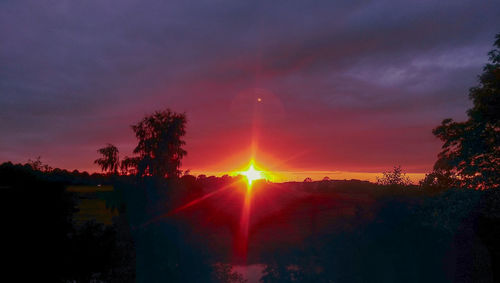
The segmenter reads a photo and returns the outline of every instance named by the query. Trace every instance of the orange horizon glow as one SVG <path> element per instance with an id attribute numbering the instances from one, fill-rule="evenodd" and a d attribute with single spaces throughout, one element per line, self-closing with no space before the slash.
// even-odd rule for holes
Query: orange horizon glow
<path id="1" fill-rule="evenodd" d="M 364 168 L 359 171 L 335 170 L 331 170 L 319 168 L 297 168 L 292 165 L 294 160 L 304 155 L 309 154 L 308 150 L 300 151 L 286 158 L 281 159 L 259 147 L 255 137 L 249 146 L 241 150 L 229 154 L 224 158 L 214 163 L 207 167 L 191 168 L 190 173 L 195 176 L 203 175 L 221 177 L 225 175 L 232 176 L 243 175 L 247 171 L 252 163 L 255 169 L 261 172 L 262 178 L 268 181 L 277 183 L 286 182 L 301 182 L 306 178 L 310 178 L 314 181 L 319 181 L 327 177 L 332 180 L 349 180 L 353 179 L 363 181 L 376 182 L 377 177 L 382 177 L 383 173 L 379 168 L 368 169 Z M 414 184 L 418 184 L 420 180 L 424 179 L 426 173 L 422 172 L 408 172 L 407 170 L 406 174 Z M 393 167 L 388 167 L 385 171 L 391 171 Z M 258 132 L 255 128 L 253 132 Z M 235 171 L 234 168 L 240 168 Z"/>
<path id="2" fill-rule="evenodd" d="M 346 171 L 331 171 L 323 170 L 301 171 L 263 171 L 259 171 L 265 176 L 260 179 L 265 179 L 268 181 L 277 183 L 288 182 L 301 182 L 308 177 L 315 181 L 320 181 L 327 177 L 333 180 L 351 180 L 351 179 L 364 181 L 375 182 L 377 177 L 382 177 L 383 172 L 368 172 Z M 222 171 L 200 170 L 190 170 L 191 174 L 195 176 L 203 175 L 221 177 L 225 175 L 231 176 L 244 175 L 240 173 L 245 171 Z M 425 178 L 426 173 L 417 173 L 411 172 L 406 174 L 415 185 L 421 180 Z"/>

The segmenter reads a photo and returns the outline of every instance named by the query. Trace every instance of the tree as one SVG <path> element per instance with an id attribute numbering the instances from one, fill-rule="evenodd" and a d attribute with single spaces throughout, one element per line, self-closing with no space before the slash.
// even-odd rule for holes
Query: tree
<path id="1" fill-rule="evenodd" d="M 125 158 L 121 161 L 120 168 L 122 174 L 127 175 L 132 175 L 137 174 L 137 169 L 139 161 L 139 158 L 137 157 L 131 157 L 125 156 Z"/>
<path id="2" fill-rule="evenodd" d="M 433 129 L 433 134 L 444 142 L 442 149 L 434 166 L 434 170 L 441 170 L 447 172 L 456 177 L 462 187 L 478 189 L 499 188 L 500 184 L 500 69 L 500 34 L 496 34 L 495 49 L 489 52 L 489 61 L 483 69 L 483 73 L 479 77 L 479 85 L 469 90 L 469 97 L 473 103 L 473 107 L 467 111 L 468 119 L 464 122 L 455 122 L 451 119 L 446 119 L 442 121 L 441 125 Z"/>
<path id="3" fill-rule="evenodd" d="M 184 113 L 176 113 L 168 109 L 162 111 L 157 111 L 151 115 L 144 117 L 138 124 L 131 126 L 134 132 L 139 141 L 138 146 L 134 149 L 134 153 L 139 155 L 137 166 L 137 172 L 139 176 L 151 176 L 173 178 L 178 178 L 181 172 L 179 168 L 181 164 L 181 160 L 187 153 L 183 148 L 185 142 L 181 139 L 185 134 L 186 117 Z"/>
<path id="4" fill-rule="evenodd" d="M 44 164 L 41 160 L 41 156 L 39 156 L 34 160 L 30 159 L 29 158 L 27 163 L 33 170 L 45 172 L 49 172 L 53 170 L 53 168 L 47 164 Z"/>
<path id="5" fill-rule="evenodd" d="M 99 149 L 96 151 L 102 155 L 102 157 L 95 160 L 94 163 L 99 165 L 100 166 L 102 171 L 105 172 L 117 174 L 118 173 L 119 163 L 119 152 L 117 147 L 113 145 L 108 143 L 105 147 Z"/>
<path id="6" fill-rule="evenodd" d="M 433 191 L 443 191 L 454 186 L 458 181 L 449 171 L 437 170 L 433 170 L 433 172 L 426 174 L 424 179 L 419 182 L 420 188 Z"/>
<path id="7" fill-rule="evenodd" d="M 386 171 L 388 172 L 383 172 L 383 176 L 381 178 L 377 177 L 377 184 L 381 185 L 390 186 L 408 186 L 412 183 L 408 176 L 403 171 L 401 167 L 402 166 L 394 166 L 393 170 L 392 172 Z"/>

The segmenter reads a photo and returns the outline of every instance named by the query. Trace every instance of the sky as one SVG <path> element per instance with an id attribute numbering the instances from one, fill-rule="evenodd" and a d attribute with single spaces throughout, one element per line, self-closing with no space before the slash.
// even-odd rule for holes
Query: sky
<path id="1" fill-rule="evenodd" d="M 495 1 L 224 1 L 113 1 L 4 1 L 0 5 L 0 161 L 23 162 L 41 156 L 42 161 L 54 167 L 94 171 L 99 169 L 93 162 L 98 156 L 96 150 L 107 143 L 116 144 L 123 156 L 130 155 L 137 142 L 130 126 L 154 111 L 169 108 L 187 115 L 186 156 L 181 167 L 198 173 L 232 171 L 248 163 L 254 143 L 256 162 L 265 168 L 302 177 L 309 174 L 327 175 L 342 172 L 382 172 L 400 164 L 407 173 L 423 173 L 431 170 L 442 143 L 430 132 L 445 118 L 466 119 L 465 111 L 469 108 L 468 89 L 475 85 L 500 26 L 499 3 Z"/>

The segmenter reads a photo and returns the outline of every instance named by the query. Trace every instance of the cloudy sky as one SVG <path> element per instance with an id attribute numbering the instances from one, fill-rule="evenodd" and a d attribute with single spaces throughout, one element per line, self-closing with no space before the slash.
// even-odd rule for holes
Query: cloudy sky
<path id="1" fill-rule="evenodd" d="M 95 171 L 96 148 L 109 142 L 117 145 L 123 154 L 130 155 L 136 141 L 130 126 L 151 111 L 167 108 L 187 114 L 188 122 L 186 139 L 188 153 L 182 168 L 197 171 L 228 171 L 246 162 L 252 139 L 258 144 L 257 161 L 263 163 L 274 161 L 273 170 L 380 172 L 400 163 L 409 173 L 430 171 L 441 144 L 430 132 L 444 118 L 464 119 L 468 106 L 468 88 L 475 85 L 500 24 L 498 1 L 341 1 L 132 1 L 128 0 L 64 1 L 0 1 L 0 161 L 24 162 L 37 156 L 54 167 Z"/>

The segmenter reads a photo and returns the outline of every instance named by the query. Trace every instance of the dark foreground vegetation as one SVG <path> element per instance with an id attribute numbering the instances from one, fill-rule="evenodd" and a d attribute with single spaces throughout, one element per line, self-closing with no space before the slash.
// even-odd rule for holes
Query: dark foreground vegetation
<path id="1" fill-rule="evenodd" d="M 242 282 L 242 277 L 233 271 L 230 264 L 259 264 L 263 266 L 262 282 L 498 282 L 500 274 L 500 190 L 451 189 L 439 191 L 430 188 L 414 186 L 381 185 L 360 181 L 331 181 L 273 184 L 263 182 L 255 184 L 253 206 L 256 215 L 251 223 L 248 259 L 243 263 L 233 256 L 231 240 L 238 228 L 241 196 L 225 192 L 219 197 L 206 200 L 178 215 L 159 217 L 182 205 L 237 181 L 239 177 L 197 177 L 186 175 L 174 181 L 130 176 L 111 176 L 54 170 L 47 172 L 35 170 L 29 165 L 16 165 L 5 163 L 0 166 L 0 176 L 6 220 L 12 228 L 4 232 L 14 245 L 11 260 L 19 267 L 36 271 L 18 274 L 19 279 L 36 278 L 59 282 L 191 282 Z M 110 226 L 92 222 L 77 226 L 72 219 L 78 207 L 78 197 L 64 189 L 69 185 L 98 185 L 114 185 L 114 191 L 105 199 L 108 207 L 119 211 Z M 273 225 L 278 227 L 268 235 L 260 233 Z M 236 202 L 233 208 L 219 208 L 228 202 Z M 276 210 L 264 212 L 271 200 Z M 292 227 L 280 226 L 289 223 Z"/>
<path id="2" fill-rule="evenodd" d="M 139 142 L 132 157 L 119 158 L 119 150 L 110 144 L 98 150 L 102 157 L 95 161 L 105 173 L 92 174 L 54 169 L 36 160 L 24 165 L 0 164 L 0 189 L 3 213 L 4 257 L 17 269 L 5 268 L 18 282 L 241 282 L 245 279 L 233 269 L 232 265 L 261 265 L 261 282 L 500 282 L 500 98 L 500 34 L 488 62 L 479 78 L 479 85 L 469 91 L 473 106 L 468 112 L 468 121 L 457 122 L 447 119 L 432 132 L 445 143 L 433 170 L 419 185 L 410 184 L 399 166 L 384 174 L 377 184 L 353 180 L 292 183 L 274 184 L 263 181 L 254 184 L 249 202 L 251 209 L 247 238 L 241 238 L 241 215 L 246 189 L 241 190 L 242 177 L 196 177 L 180 171 L 181 160 L 187 153 L 183 148 L 186 116 L 168 110 L 155 112 L 131 127 Z M 80 213 L 88 204 L 97 205 L 103 202 L 106 208 L 103 213 L 113 218 L 107 223 Z M 248 248 L 243 255 L 236 252 L 243 244 Z M 68 190 L 71 185 L 86 189 Z"/>

